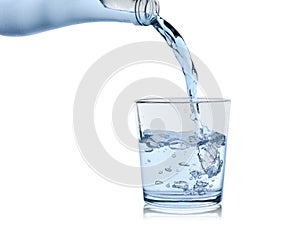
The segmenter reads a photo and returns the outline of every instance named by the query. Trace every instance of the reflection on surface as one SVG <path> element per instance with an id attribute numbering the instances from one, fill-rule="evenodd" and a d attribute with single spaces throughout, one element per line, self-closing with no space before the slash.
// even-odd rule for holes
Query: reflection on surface
<path id="1" fill-rule="evenodd" d="M 222 216 L 222 206 L 218 205 L 206 208 L 189 209 L 185 209 L 165 208 L 161 208 L 153 206 L 146 204 L 144 207 L 143 213 L 144 215 L 144 219 L 155 218 L 172 218 L 176 217 L 193 218 L 221 218 Z"/>

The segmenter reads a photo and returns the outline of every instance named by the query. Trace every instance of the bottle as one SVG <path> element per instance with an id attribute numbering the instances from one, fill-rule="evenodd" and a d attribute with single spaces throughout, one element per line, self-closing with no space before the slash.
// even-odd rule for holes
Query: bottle
<path id="1" fill-rule="evenodd" d="M 157 0 L 17 0 L 0 0 L 0 35 L 11 36 L 20 36 L 33 34 L 57 28 L 80 23 L 103 21 L 109 21 L 126 22 L 145 26 L 150 25 L 152 21 L 159 12 L 159 4 Z"/>

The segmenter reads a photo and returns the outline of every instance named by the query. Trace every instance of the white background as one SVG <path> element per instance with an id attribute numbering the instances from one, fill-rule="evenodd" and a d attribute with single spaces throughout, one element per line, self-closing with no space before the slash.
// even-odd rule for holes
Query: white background
<path id="1" fill-rule="evenodd" d="M 160 36 L 149 27 L 144 28 L 129 24 L 107 23 L 84 24 L 56 30 L 29 37 L 15 38 L 0 36 L 0 224 L 102 224 L 107 223 L 154 224 L 200 224 L 232 224 L 236 222 L 247 224 L 266 222 L 284 222 L 288 224 L 299 224 L 297 205 L 299 201 L 299 164 L 298 160 L 299 142 L 299 92 L 298 83 L 300 72 L 300 24 L 299 3 L 295 0 L 261 0 L 243 1 L 233 0 L 223 1 L 161 0 L 161 15 L 169 20 L 183 35 L 191 50 L 210 68 L 222 89 L 224 96 L 232 100 L 230 127 L 222 217 L 202 214 L 190 216 L 143 215 L 142 189 L 122 187 L 109 182 L 100 177 L 89 168 L 78 151 L 73 132 L 72 113 L 75 94 L 82 77 L 90 66 L 100 57 L 117 47 L 138 41 L 161 40 Z M 124 88 L 121 82 L 116 90 Z"/>

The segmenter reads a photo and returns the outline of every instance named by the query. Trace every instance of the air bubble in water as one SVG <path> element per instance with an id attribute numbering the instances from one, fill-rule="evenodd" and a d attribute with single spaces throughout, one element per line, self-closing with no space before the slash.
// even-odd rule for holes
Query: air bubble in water
<path id="1" fill-rule="evenodd" d="M 169 143 L 169 145 L 170 149 L 175 150 L 183 150 L 189 147 L 187 142 L 177 139 L 171 139 Z"/>
<path id="2" fill-rule="evenodd" d="M 152 138 L 148 138 L 146 141 L 147 148 L 148 147 L 153 149 L 154 148 L 158 148 L 159 146 L 159 144 L 155 142 Z"/>
<path id="3" fill-rule="evenodd" d="M 164 169 L 166 170 L 164 171 L 171 172 L 172 172 L 172 169 L 169 167 Z"/>
<path id="4" fill-rule="evenodd" d="M 179 165 L 182 166 L 189 167 L 190 165 L 188 163 L 184 162 L 180 162 Z"/>
<path id="5" fill-rule="evenodd" d="M 155 185 L 159 185 L 163 184 L 163 182 L 159 180 L 157 180 L 156 182 L 155 180 Z"/>
<path id="6" fill-rule="evenodd" d="M 188 190 L 189 187 L 187 182 L 185 181 L 175 181 L 173 185 L 172 184 L 172 188 L 176 188 L 186 190 Z"/>
<path id="7" fill-rule="evenodd" d="M 144 151 L 147 153 L 153 152 L 153 149 L 145 149 Z"/>
<path id="8" fill-rule="evenodd" d="M 191 171 L 190 173 L 194 179 L 198 179 L 202 174 L 198 171 L 194 170 L 195 171 Z"/>

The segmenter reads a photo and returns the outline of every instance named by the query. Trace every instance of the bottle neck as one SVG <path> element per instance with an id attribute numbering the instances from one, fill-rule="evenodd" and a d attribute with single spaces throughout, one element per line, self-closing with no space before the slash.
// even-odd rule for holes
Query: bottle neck
<path id="1" fill-rule="evenodd" d="M 137 0 L 135 6 L 135 13 L 137 21 L 140 25 L 142 25 L 146 26 L 151 25 L 153 21 L 159 14 L 160 9 L 159 2 L 156 0 Z"/>
<path id="2" fill-rule="evenodd" d="M 113 10 L 117 13 L 127 13 L 131 15 L 135 15 L 134 21 L 130 21 L 137 25 L 141 25 L 145 26 L 150 25 L 159 13 L 159 4 L 158 0 L 100 0 L 104 7 L 108 9 Z"/>

